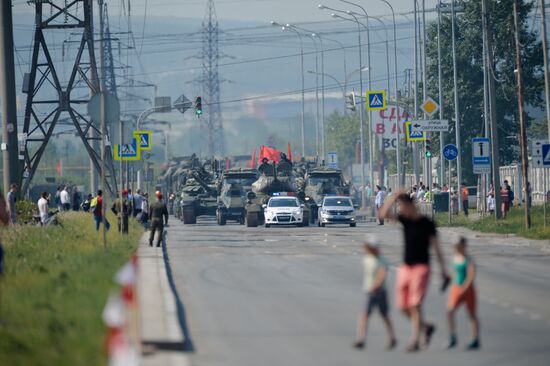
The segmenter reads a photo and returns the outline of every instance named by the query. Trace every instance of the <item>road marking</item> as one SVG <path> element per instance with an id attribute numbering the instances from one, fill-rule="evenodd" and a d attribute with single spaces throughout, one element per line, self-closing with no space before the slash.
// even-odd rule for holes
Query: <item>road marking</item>
<path id="1" fill-rule="evenodd" d="M 541 315 L 532 313 L 529 315 L 529 319 L 533 320 L 537 321 L 535 320 L 539 320 L 541 319 Z"/>
<path id="2" fill-rule="evenodd" d="M 517 307 L 513 309 L 513 312 L 516 314 L 520 315 L 525 313 L 525 310 L 522 308 Z"/>
<path id="3" fill-rule="evenodd" d="M 507 302 L 506 302 L 499 303 L 500 306 L 504 308 L 509 308 L 510 306 L 511 305 Z"/>

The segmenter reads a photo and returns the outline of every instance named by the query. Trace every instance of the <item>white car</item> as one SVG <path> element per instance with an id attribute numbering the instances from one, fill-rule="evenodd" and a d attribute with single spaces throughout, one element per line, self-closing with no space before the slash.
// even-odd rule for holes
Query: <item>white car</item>
<path id="1" fill-rule="evenodd" d="M 303 217 L 304 205 L 300 204 L 299 200 L 295 197 L 289 196 L 275 196 L 270 199 L 266 205 L 263 204 L 265 221 L 265 227 L 268 228 L 272 225 L 290 225 L 303 226 Z"/>
<path id="2" fill-rule="evenodd" d="M 320 206 L 318 216 L 319 218 L 318 225 L 323 227 L 327 224 L 349 224 L 350 227 L 355 227 L 356 223 L 355 212 L 353 203 L 349 197 L 345 196 L 328 196 L 323 199 L 321 207 Z"/>

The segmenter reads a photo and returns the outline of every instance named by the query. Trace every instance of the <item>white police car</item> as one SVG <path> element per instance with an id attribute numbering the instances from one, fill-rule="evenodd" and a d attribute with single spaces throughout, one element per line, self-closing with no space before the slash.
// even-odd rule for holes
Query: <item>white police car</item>
<path id="1" fill-rule="evenodd" d="M 321 207 L 320 206 L 318 216 L 319 218 L 318 225 L 323 227 L 327 224 L 349 224 L 351 228 L 356 226 L 356 221 L 353 203 L 349 197 L 345 196 L 328 196 L 323 199 Z"/>
<path id="2" fill-rule="evenodd" d="M 263 204 L 265 221 L 265 227 L 268 228 L 272 225 L 290 225 L 303 226 L 303 217 L 304 205 L 295 197 L 282 195 L 278 195 L 270 198 L 267 204 Z"/>

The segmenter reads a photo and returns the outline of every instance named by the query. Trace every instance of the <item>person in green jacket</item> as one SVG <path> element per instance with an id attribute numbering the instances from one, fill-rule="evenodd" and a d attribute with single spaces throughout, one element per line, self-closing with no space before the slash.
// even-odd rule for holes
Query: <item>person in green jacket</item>
<path id="1" fill-rule="evenodd" d="M 118 230 L 124 234 L 128 234 L 128 226 L 129 228 L 128 219 L 132 212 L 132 206 L 128 198 L 128 190 L 124 189 L 122 192 L 122 200 L 119 198 L 116 199 L 111 208 L 111 210 L 118 218 Z"/>
<path id="2" fill-rule="evenodd" d="M 162 194 L 158 190 L 156 193 L 156 202 L 152 204 L 149 208 L 150 219 L 151 225 L 151 230 L 149 240 L 149 246 L 153 247 L 153 241 L 155 237 L 155 233 L 158 232 L 157 243 L 156 247 L 160 247 L 161 244 L 164 227 L 168 225 L 168 216 L 169 218 L 167 207 L 163 200 Z"/>

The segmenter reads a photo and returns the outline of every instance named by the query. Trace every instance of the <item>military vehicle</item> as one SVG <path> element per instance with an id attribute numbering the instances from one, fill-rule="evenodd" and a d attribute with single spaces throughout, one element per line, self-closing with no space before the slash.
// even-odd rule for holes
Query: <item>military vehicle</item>
<path id="1" fill-rule="evenodd" d="M 318 209 L 322 202 L 323 198 L 327 195 L 332 195 L 349 196 L 350 190 L 343 177 L 341 170 L 327 167 L 316 167 L 308 170 L 304 177 L 303 184 L 300 190 L 305 195 L 305 204 L 309 209 L 311 214 L 310 219 L 313 224 L 318 218 Z"/>
<path id="2" fill-rule="evenodd" d="M 263 205 L 267 203 L 274 194 L 281 193 L 297 196 L 302 201 L 305 197 L 301 194 L 297 194 L 297 188 L 291 166 L 285 166 L 283 163 L 278 166 L 274 163 L 270 168 L 263 167 L 263 169 L 259 170 L 263 172 L 260 176 L 257 181 L 252 184 L 252 190 L 247 193 L 246 210 L 246 221 L 247 227 L 256 227 L 264 224 L 265 220 L 264 215 Z M 304 214 L 303 225 L 309 225 L 309 221 L 310 213 L 309 208 L 305 207 Z"/>
<path id="3" fill-rule="evenodd" d="M 246 193 L 252 190 L 252 184 L 258 179 L 258 173 L 255 169 L 237 168 L 225 170 L 220 181 L 218 199 L 218 206 L 216 212 L 217 223 L 224 226 L 228 220 L 232 220 L 236 221 L 240 224 L 244 224 L 245 218 Z"/>
<path id="4" fill-rule="evenodd" d="M 189 173 L 184 187 L 181 193 L 181 216 L 184 224 L 195 224 L 197 216 L 215 216 L 217 208 L 217 197 L 218 195 L 215 183 L 207 183 L 208 175 L 206 171 L 199 172 L 194 170 Z"/>

